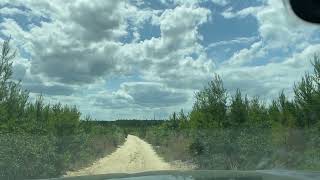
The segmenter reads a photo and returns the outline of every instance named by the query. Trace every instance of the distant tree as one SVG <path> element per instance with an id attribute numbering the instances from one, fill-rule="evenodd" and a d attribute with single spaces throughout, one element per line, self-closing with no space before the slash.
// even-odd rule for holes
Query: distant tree
<path id="1" fill-rule="evenodd" d="M 184 129 L 189 128 L 189 127 L 188 123 L 189 125 L 188 117 L 184 112 L 182 108 L 181 111 L 180 111 L 178 116 L 179 122 L 179 127 L 180 129 Z"/>
<path id="2" fill-rule="evenodd" d="M 169 119 L 169 122 L 167 122 L 167 127 L 170 129 L 174 130 L 178 130 L 179 128 L 179 120 L 176 114 L 176 113 L 175 111 Z"/>

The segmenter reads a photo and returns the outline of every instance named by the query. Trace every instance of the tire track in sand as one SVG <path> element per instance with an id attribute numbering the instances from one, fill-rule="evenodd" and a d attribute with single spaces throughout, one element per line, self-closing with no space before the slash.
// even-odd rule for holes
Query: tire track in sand
<path id="1" fill-rule="evenodd" d="M 119 173 L 132 173 L 148 171 L 163 170 L 172 170 L 178 168 L 168 163 L 164 162 L 164 160 L 158 156 L 150 144 L 137 137 L 129 134 L 124 144 L 120 147 L 113 153 L 95 162 L 89 167 L 82 169 L 78 171 L 68 172 L 66 176 L 71 176 L 94 175 L 98 174 Z"/>

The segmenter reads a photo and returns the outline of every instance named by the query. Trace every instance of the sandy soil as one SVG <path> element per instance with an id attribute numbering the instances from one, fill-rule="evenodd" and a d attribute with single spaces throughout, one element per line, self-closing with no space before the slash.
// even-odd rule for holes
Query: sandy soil
<path id="1" fill-rule="evenodd" d="M 120 147 L 113 153 L 99 160 L 94 163 L 89 167 L 73 172 L 68 172 L 66 176 L 96 175 L 97 174 L 120 173 L 132 173 L 148 171 L 162 170 L 183 169 L 189 169 L 189 167 L 185 166 L 170 164 L 163 161 L 155 152 L 151 145 L 137 137 L 129 134 L 124 144 Z"/>

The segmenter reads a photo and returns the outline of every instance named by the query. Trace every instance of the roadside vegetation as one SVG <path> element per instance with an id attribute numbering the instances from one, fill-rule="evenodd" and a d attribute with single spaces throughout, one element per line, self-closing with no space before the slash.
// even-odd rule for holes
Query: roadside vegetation
<path id="1" fill-rule="evenodd" d="M 192 111 L 188 113 L 182 111 L 174 114 L 166 121 L 119 121 L 114 123 L 108 122 L 95 121 L 90 118 L 81 119 L 81 114 L 76 107 L 59 104 L 46 104 L 41 96 L 34 102 L 29 102 L 29 93 L 17 82 L 11 79 L 12 73 L 12 60 L 16 54 L 10 49 L 9 41 L 5 41 L 2 45 L 0 60 L 0 179 L 11 179 L 44 178 L 61 176 L 67 171 L 79 169 L 89 165 L 94 161 L 112 152 L 123 143 L 127 134 L 137 135 L 153 145 L 158 153 L 168 161 L 181 161 L 194 164 L 200 169 L 236 169 L 243 170 L 276 168 L 320 170 L 320 56 L 315 56 L 312 61 L 314 69 L 313 73 L 306 73 L 294 87 L 294 97 L 289 99 L 284 92 L 280 92 L 278 98 L 269 103 L 265 103 L 257 97 L 250 98 L 239 90 L 230 95 L 224 87 L 222 79 L 217 75 L 203 89 L 196 93 Z"/>
<path id="2" fill-rule="evenodd" d="M 93 123 L 91 118 L 81 119 L 81 114 L 76 107 L 59 104 L 46 104 L 41 96 L 34 102 L 28 101 L 29 93 L 21 87 L 20 83 L 12 80 L 12 60 L 16 54 L 10 48 L 9 41 L 5 41 L 2 45 L 2 49 L 0 59 L 0 179 L 17 179 L 40 178 L 55 177 L 63 175 L 66 171 L 71 170 L 78 169 L 91 163 L 95 160 L 108 154 L 117 148 L 125 139 L 125 135 L 124 130 L 115 125 L 105 126 Z"/>
<path id="3" fill-rule="evenodd" d="M 160 126 L 148 129 L 144 138 L 149 142 L 159 147 L 158 152 L 164 156 L 168 161 L 181 160 L 190 161 L 196 164 L 199 169 L 234 169 L 245 170 L 279 168 L 283 169 L 320 170 L 320 57 L 315 55 L 311 62 L 314 68 L 312 73 L 306 73 L 294 86 L 294 97 L 290 100 L 284 92 L 280 92 L 278 98 L 267 104 L 260 100 L 259 97 L 249 98 L 238 89 L 235 94 L 231 94 L 224 88 L 222 80 L 217 74 L 211 82 L 195 95 L 196 100 L 190 113 L 186 114 L 182 111 L 172 115 L 169 121 Z"/>

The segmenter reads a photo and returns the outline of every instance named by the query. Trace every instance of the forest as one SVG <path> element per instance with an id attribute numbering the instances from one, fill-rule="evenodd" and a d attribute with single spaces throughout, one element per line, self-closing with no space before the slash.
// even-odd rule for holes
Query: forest
<path id="1" fill-rule="evenodd" d="M 305 74 L 299 81 L 294 84 L 294 97 L 288 97 L 284 91 L 279 93 L 279 97 L 266 103 L 256 97 L 251 98 L 239 90 L 232 94 L 224 88 L 223 81 L 219 75 L 215 75 L 211 81 L 195 94 L 195 101 L 190 112 L 174 112 L 169 119 L 164 121 L 138 121 L 126 120 L 111 122 L 96 121 L 88 117 L 84 119 L 77 107 L 60 104 L 48 104 L 44 102 L 45 97 L 39 96 L 35 102 L 30 102 L 28 90 L 22 87 L 21 83 L 12 79 L 12 62 L 15 57 L 15 53 L 8 40 L 2 43 L 0 61 L 0 179 L 16 179 L 57 177 L 63 175 L 66 171 L 79 169 L 112 152 L 124 142 L 127 134 L 134 134 L 152 144 L 163 158 L 169 162 L 179 160 L 195 164 L 198 169 L 227 169 L 248 170 L 277 168 L 290 169 L 320 170 L 320 56 L 315 55 L 312 60 L 313 72 Z"/>

